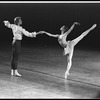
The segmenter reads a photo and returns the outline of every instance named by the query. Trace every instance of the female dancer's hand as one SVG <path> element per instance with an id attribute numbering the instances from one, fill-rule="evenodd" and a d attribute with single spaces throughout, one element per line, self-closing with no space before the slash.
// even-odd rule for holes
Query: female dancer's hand
<path id="1" fill-rule="evenodd" d="M 37 33 L 41 34 L 45 33 L 45 31 L 40 31 Z"/>
<path id="2" fill-rule="evenodd" d="M 76 22 L 73 24 L 80 25 L 80 23 L 78 22 Z"/>

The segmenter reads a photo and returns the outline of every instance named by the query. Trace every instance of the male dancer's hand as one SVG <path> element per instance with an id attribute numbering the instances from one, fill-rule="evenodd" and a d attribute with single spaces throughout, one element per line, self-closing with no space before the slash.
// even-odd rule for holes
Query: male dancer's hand
<path id="1" fill-rule="evenodd" d="M 32 37 L 36 37 L 36 32 L 32 32 Z"/>
<path id="2" fill-rule="evenodd" d="M 3 21 L 5 25 L 8 25 L 10 23 L 7 21 Z"/>

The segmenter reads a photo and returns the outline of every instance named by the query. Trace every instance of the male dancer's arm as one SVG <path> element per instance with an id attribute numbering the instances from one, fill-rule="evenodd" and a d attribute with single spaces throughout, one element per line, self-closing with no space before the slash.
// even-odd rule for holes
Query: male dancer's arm
<path id="1" fill-rule="evenodd" d="M 29 32 L 22 28 L 22 32 L 25 36 L 30 37 L 36 37 L 36 32 Z"/>
<path id="2" fill-rule="evenodd" d="M 9 24 L 11 23 L 8 21 L 3 21 L 5 26 L 9 27 L 7 28 L 12 28 L 13 24 Z"/>

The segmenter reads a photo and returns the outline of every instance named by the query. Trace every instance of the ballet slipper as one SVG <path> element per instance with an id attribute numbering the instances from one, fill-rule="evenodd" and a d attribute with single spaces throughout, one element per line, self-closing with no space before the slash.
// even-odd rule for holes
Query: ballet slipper
<path id="1" fill-rule="evenodd" d="M 67 76 L 69 75 L 65 75 L 65 79 L 67 79 Z"/>
<path id="2" fill-rule="evenodd" d="M 11 70 L 11 75 L 14 76 L 14 70 Z"/>
<path id="3" fill-rule="evenodd" d="M 65 78 L 66 80 L 69 74 L 69 72 L 66 72 L 65 74 Z"/>
<path id="4" fill-rule="evenodd" d="M 20 75 L 17 70 L 15 70 L 15 74 L 13 75 L 20 77 L 21 77 L 21 73 Z"/>

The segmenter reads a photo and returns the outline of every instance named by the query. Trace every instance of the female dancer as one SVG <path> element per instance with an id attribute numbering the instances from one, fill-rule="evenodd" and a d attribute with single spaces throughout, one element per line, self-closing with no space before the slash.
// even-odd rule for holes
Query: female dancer
<path id="1" fill-rule="evenodd" d="M 65 26 L 63 26 L 60 28 L 61 32 L 60 36 L 59 34 L 54 35 L 44 31 L 40 31 L 43 33 L 47 34 L 49 36 L 53 37 L 57 37 L 58 39 L 59 44 L 64 48 L 64 55 L 68 54 L 67 62 L 68 60 L 67 68 L 65 74 L 65 80 L 69 74 L 69 71 L 72 65 L 72 60 L 74 48 L 77 43 L 82 39 L 83 39 L 83 37 L 87 35 L 90 31 L 94 29 L 97 25 L 95 24 L 90 28 L 84 32 L 78 37 L 70 41 L 66 41 L 66 39 L 68 35 L 73 29 L 75 25 L 79 25 L 79 23 L 78 22 L 74 22 L 70 29 L 66 32 L 64 31 L 66 30 Z"/>
<path id="2" fill-rule="evenodd" d="M 13 34 L 14 38 L 13 36 L 12 47 L 12 53 L 11 68 L 11 75 L 20 76 L 22 76 L 18 73 L 17 69 L 19 56 L 20 55 L 21 43 L 22 38 L 23 34 L 28 37 L 36 37 L 37 34 L 41 34 L 38 32 L 37 33 L 35 32 L 30 33 L 24 29 L 20 26 L 22 23 L 21 17 L 16 17 L 14 20 L 14 24 L 10 24 L 10 22 L 8 21 L 4 21 L 5 26 L 7 26 L 7 27 L 12 29 Z"/>

